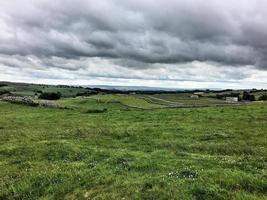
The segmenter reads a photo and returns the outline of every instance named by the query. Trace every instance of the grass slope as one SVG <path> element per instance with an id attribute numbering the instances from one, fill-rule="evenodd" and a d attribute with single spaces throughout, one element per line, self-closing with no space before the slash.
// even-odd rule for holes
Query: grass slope
<path id="1" fill-rule="evenodd" d="M 206 199 L 266 199 L 267 191 L 267 177 L 266 173 L 267 151 L 267 103 L 257 103 L 235 107 L 180 109 L 136 110 L 122 111 L 112 104 L 107 104 L 115 109 L 104 113 L 90 114 L 82 113 L 79 109 L 63 110 L 38 107 L 30 107 L 8 103 L 0 101 L 0 199 Z M 97 101 L 69 99 L 64 103 L 75 106 L 97 106 Z M 114 96 L 114 99 L 122 98 L 123 102 L 133 102 L 127 98 Z M 144 106 L 145 102 L 138 102 L 139 106 Z"/>
<path id="2" fill-rule="evenodd" d="M 40 92 L 59 92 L 61 93 L 63 97 L 72 97 L 76 95 L 78 93 L 91 91 L 88 89 L 77 87 L 58 86 L 52 85 L 39 85 L 35 84 L 19 83 L 4 82 L 0 82 L 0 92 L 3 91 L 8 91 L 12 93 L 13 94 L 21 96 L 33 96 L 36 94 L 40 95 Z"/>
<path id="3" fill-rule="evenodd" d="M 120 103 L 129 107 L 135 108 L 146 109 L 163 108 L 164 106 L 165 105 L 150 103 L 142 98 L 140 98 L 136 95 L 129 95 L 119 94 L 115 95 L 113 94 L 109 94 L 107 95 L 96 95 L 91 98 L 93 98 L 99 101 L 109 103 L 116 102 L 120 102 Z"/>
<path id="4" fill-rule="evenodd" d="M 202 97 L 198 99 L 191 98 L 189 97 L 193 94 L 186 93 L 180 94 L 157 94 L 152 96 L 152 97 L 162 99 L 164 100 L 173 102 L 182 104 L 191 105 L 212 105 L 219 104 L 217 105 L 230 104 L 226 102 L 226 101 L 214 98 L 212 98 Z"/>

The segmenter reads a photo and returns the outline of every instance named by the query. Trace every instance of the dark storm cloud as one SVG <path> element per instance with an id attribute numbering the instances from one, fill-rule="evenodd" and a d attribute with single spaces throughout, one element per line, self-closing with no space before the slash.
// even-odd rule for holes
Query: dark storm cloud
<path id="1" fill-rule="evenodd" d="M 82 57 L 94 57 L 114 59 L 114 63 L 127 67 L 147 68 L 156 63 L 189 63 L 195 61 L 219 63 L 223 65 L 241 66 L 250 65 L 267 70 L 267 26 L 266 22 L 267 14 L 267 2 L 258 0 L 253 1 L 243 0 L 236 2 L 231 1 L 211 0 L 206 1 L 196 0 L 181 1 L 163 0 L 155 1 L 149 0 L 145 1 L 137 0 L 105 0 L 101 1 L 79 0 L 75 1 L 67 0 L 52 1 L 48 0 L 33 1 L 29 0 L 0 1 L 0 54 L 25 56 L 32 55 L 42 59 L 53 56 L 71 59 L 78 59 Z M 49 63 L 48 65 L 60 68 L 60 64 Z"/>

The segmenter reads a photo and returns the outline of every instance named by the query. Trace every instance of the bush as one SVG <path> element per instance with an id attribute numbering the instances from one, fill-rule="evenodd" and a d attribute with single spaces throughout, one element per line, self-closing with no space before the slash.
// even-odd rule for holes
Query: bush
<path id="1" fill-rule="evenodd" d="M 98 94 L 98 92 L 93 90 L 92 91 L 78 92 L 76 95 L 76 97 L 81 96 L 87 96 L 94 95 Z"/>
<path id="2" fill-rule="evenodd" d="M 89 109 L 84 112 L 86 113 L 103 113 L 109 111 L 105 108 L 103 109 Z"/>
<path id="3" fill-rule="evenodd" d="M 267 99 L 267 94 L 264 94 L 259 97 L 259 101 L 266 101 Z"/>
<path id="4" fill-rule="evenodd" d="M 10 94 L 10 92 L 6 90 L 2 90 L 1 92 L 0 90 L 0 95 L 6 94 Z"/>
<path id="5" fill-rule="evenodd" d="M 255 101 L 256 99 L 254 95 L 250 95 L 249 100 L 251 101 Z"/>
<path id="6" fill-rule="evenodd" d="M 61 93 L 60 92 L 54 93 L 56 92 L 43 92 L 45 93 L 41 93 L 38 98 L 40 99 L 53 100 L 57 100 L 61 98 Z"/>
<path id="7" fill-rule="evenodd" d="M 254 95 L 249 93 L 246 91 L 245 92 L 244 90 L 242 99 L 248 101 L 255 101 L 255 96 Z"/>
<path id="8" fill-rule="evenodd" d="M 34 92 L 39 93 L 43 93 L 43 91 L 41 90 L 34 90 Z"/>
<path id="9" fill-rule="evenodd" d="M 1 82 L 0 87 L 4 87 L 9 85 L 6 84 L 2 84 Z"/>

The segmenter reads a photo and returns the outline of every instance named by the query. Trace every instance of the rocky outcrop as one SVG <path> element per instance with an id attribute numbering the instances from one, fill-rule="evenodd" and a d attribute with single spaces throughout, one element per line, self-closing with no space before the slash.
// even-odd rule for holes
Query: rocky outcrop
<path id="1" fill-rule="evenodd" d="M 32 106 L 37 106 L 53 108 L 67 108 L 60 105 L 53 101 L 42 101 L 44 100 L 35 101 L 30 97 L 13 96 L 5 96 L 1 98 L 4 101 L 14 103 L 27 105 Z"/>
<path id="2" fill-rule="evenodd" d="M 22 104 L 33 106 L 38 106 L 38 103 L 34 102 L 31 98 L 32 97 L 28 97 L 12 96 L 5 96 L 1 98 L 3 99 L 1 100 L 13 103 Z"/>
<path id="3" fill-rule="evenodd" d="M 58 108 L 66 108 L 52 101 L 40 101 L 39 100 L 38 105 L 43 107 Z"/>

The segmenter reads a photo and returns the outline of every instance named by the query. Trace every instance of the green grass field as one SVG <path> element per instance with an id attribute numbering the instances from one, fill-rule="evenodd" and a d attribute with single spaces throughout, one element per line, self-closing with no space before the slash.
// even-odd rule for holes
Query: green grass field
<path id="1" fill-rule="evenodd" d="M 174 102 L 179 104 L 198 105 L 208 105 L 208 106 L 217 104 L 221 105 L 222 104 L 229 104 L 224 101 L 225 100 L 221 100 L 214 98 L 209 98 L 205 97 L 205 96 L 198 99 L 191 98 L 189 97 L 193 94 L 183 93 L 181 94 L 161 94 L 151 95 L 154 99 L 154 101 L 157 97 L 157 99 L 161 99 L 167 101 Z M 153 99 L 152 100 L 153 102 Z"/>
<path id="2" fill-rule="evenodd" d="M 136 108 L 147 109 L 160 108 L 164 107 L 164 105 L 147 102 L 146 100 L 135 95 L 128 95 L 118 94 L 114 95 L 114 94 L 112 95 L 98 95 L 92 96 L 92 98 L 100 101 L 108 103 L 111 102 L 120 102 L 120 103 L 129 107 Z"/>
<path id="3" fill-rule="evenodd" d="M 77 93 L 82 92 L 91 91 L 85 88 L 73 87 L 60 86 L 48 85 L 26 84 L 22 83 L 1 82 L 0 83 L 0 92 L 3 91 L 8 91 L 15 95 L 24 96 L 33 96 L 36 94 L 41 94 L 38 92 L 59 92 L 61 93 L 63 97 L 72 97 L 76 95 Z M 7 86 L 1 86 L 1 84 L 5 85 Z"/>
<path id="4" fill-rule="evenodd" d="M 71 109 L 57 109 L 19 105 L 0 101 L 0 199 L 139 199 L 194 199 L 198 200 L 229 199 L 267 199 L 267 103 L 260 102 L 222 107 L 194 108 L 165 108 L 164 103 L 154 102 L 132 95 L 97 95 L 92 97 L 80 98 L 65 98 L 57 102 Z M 106 113 L 85 113 L 89 109 L 107 109 Z"/>

